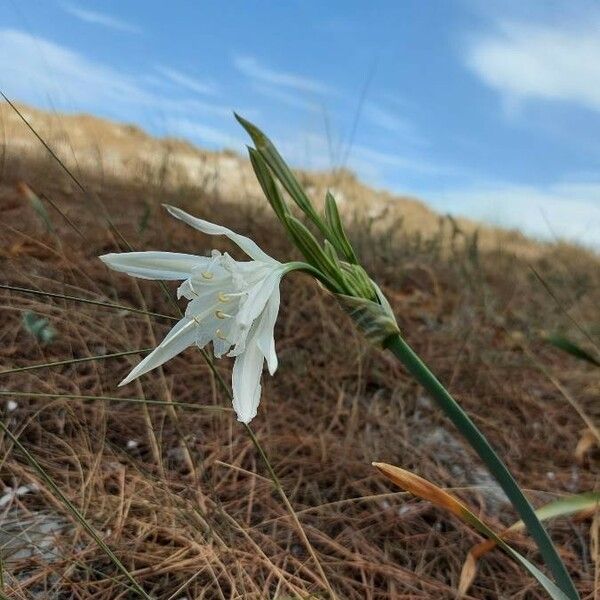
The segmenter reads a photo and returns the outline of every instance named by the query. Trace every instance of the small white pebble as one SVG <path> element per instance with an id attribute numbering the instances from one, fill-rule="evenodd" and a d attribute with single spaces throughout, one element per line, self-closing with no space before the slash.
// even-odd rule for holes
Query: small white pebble
<path id="1" fill-rule="evenodd" d="M 12 501 L 14 497 L 14 492 L 10 489 L 8 492 L 1 497 L 0 498 L 0 507 L 1 507 L 5 506 L 8 502 Z"/>
<path id="2" fill-rule="evenodd" d="M 548 473 L 547 471 L 546 477 L 550 480 L 554 480 L 556 476 L 555 477 L 555 473 L 551 471 L 549 471 Z"/>
<path id="3" fill-rule="evenodd" d="M 6 410 L 9 412 L 11 412 L 17 409 L 18 408 L 18 404 L 16 401 L 12 400 L 8 400 L 6 404 Z"/>
<path id="4" fill-rule="evenodd" d="M 4 491 L 5 493 L 0 499 L 0 507 L 4 506 L 10 502 L 15 498 L 23 496 L 28 493 L 40 491 L 36 484 L 29 484 L 15 488 L 5 487 Z"/>
<path id="5" fill-rule="evenodd" d="M 127 449 L 134 449 L 138 447 L 138 441 L 136 440 L 128 440 L 127 444 L 126 445 Z"/>

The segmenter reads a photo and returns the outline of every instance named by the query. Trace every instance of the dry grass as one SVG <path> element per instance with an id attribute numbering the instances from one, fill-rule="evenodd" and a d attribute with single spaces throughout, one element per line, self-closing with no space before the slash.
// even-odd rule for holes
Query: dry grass
<path id="1" fill-rule="evenodd" d="M 13 396 L 19 408 L 9 412 L 3 403 L 4 421 L 102 535 L 147 592 L 157 598 L 326 598 L 323 583 L 242 427 L 235 420 L 199 352 L 191 350 L 123 390 L 115 387 L 138 358 L 120 358 L 0 375 L 0 389 L 32 393 L 133 397 L 197 404 L 198 410 L 95 400 Z M 283 283 L 283 306 L 276 330 L 281 367 L 274 378 L 265 377 L 262 403 L 254 426 L 339 599 L 421 599 L 454 597 L 463 560 L 477 537 L 454 519 L 391 488 L 370 466 L 373 459 L 399 465 L 441 485 L 451 486 L 491 523 L 512 523 L 514 516 L 471 454 L 399 365 L 385 354 L 368 348 L 330 297 L 304 276 L 294 274 Z M 551 381 L 527 359 L 524 346 L 576 397 L 590 417 L 598 419 L 599 378 L 590 368 L 554 351 L 539 340 L 540 330 L 569 325 L 568 318 L 537 281 L 526 262 L 502 251 L 481 253 L 472 239 L 451 238 L 449 226 L 426 238 L 399 228 L 371 236 L 358 226 L 354 238 L 365 263 L 391 300 L 404 334 L 470 412 L 538 504 L 557 494 L 584 491 L 597 485 L 598 455 L 591 452 L 579 463 L 574 453 L 584 425 Z M 117 247 L 91 199 L 71 191 L 54 164 L 14 161 L 5 169 L 0 195 L 2 230 L 0 279 L 13 285 L 107 301 L 175 315 L 159 286 L 109 272 L 96 257 Z M 11 598 L 110 599 L 135 597 L 119 573 L 42 484 L 22 455 L 3 438 L 0 476 L 7 487 L 35 483 L 41 488 L 4 506 L 0 540 L 4 545 L 4 592 Z M 168 321 L 62 300 L 1 291 L 1 370 L 57 360 L 86 357 L 151 346 L 167 331 Z M 158 202 L 165 200 L 250 235 L 278 258 L 289 258 L 290 247 L 268 213 L 257 207 L 228 204 L 192 189 L 171 192 L 105 180 L 85 182 L 98 191 L 117 227 L 135 248 L 204 252 L 214 243 L 163 214 Z M 599 260 L 579 249 L 558 246 L 547 250 L 534 265 L 579 322 L 597 322 L 600 290 Z M 543 598 L 535 583 L 498 551 L 484 559 L 471 594 L 476 598 Z M 551 530 L 583 596 L 591 597 L 595 573 L 589 545 L 589 521 L 553 523 Z M 81 232 L 77 233 L 53 207 L 46 204 L 54 231 L 50 231 L 15 187 L 23 179 L 39 192 L 43 191 Z M 46 317 L 58 335 L 45 346 L 23 328 L 22 317 L 27 310 Z M 47 550 L 10 554 L 8 541 L 26 523 L 30 546 L 44 541 Z M 223 359 L 216 365 L 226 379 L 232 364 Z M 56 525 L 50 535 L 38 535 L 49 520 Z M 519 548 L 535 557 L 530 545 Z"/>

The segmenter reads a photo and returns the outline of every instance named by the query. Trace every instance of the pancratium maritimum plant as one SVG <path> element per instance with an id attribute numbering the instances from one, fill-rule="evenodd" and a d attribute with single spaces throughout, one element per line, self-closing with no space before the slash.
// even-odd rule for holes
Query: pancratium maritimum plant
<path id="1" fill-rule="evenodd" d="M 213 250 L 210 257 L 158 251 L 116 253 L 100 256 L 101 260 L 112 269 L 143 279 L 183 281 L 177 291 L 177 296 L 189 300 L 184 315 L 157 347 L 136 366 L 119 385 L 124 385 L 163 364 L 190 346 L 204 347 L 211 341 L 215 357 L 220 358 L 224 355 L 235 357 L 232 377 L 233 405 L 239 421 L 249 423 L 256 415 L 261 393 L 260 379 L 265 359 L 271 376 L 278 367 L 274 336 L 274 328 L 280 304 L 279 283 L 284 274 L 296 269 L 311 269 L 308 265 L 301 263 L 281 263 L 268 255 L 252 240 L 226 228 L 192 216 L 175 207 L 165 205 L 170 214 L 205 234 L 227 236 L 252 260 L 236 261 L 228 254 Z"/>
<path id="2" fill-rule="evenodd" d="M 326 196 L 324 214 L 319 214 L 301 185 L 267 136 L 253 124 L 236 115 L 237 119 L 251 137 L 255 147 L 249 149 L 251 163 L 265 196 L 293 242 L 304 256 L 323 285 L 336 296 L 342 306 L 371 341 L 382 348 L 391 350 L 411 374 L 429 393 L 474 449 L 501 486 L 534 539 L 547 566 L 555 578 L 555 583 L 550 580 L 526 560 L 521 561 L 553 598 L 563 600 L 577 600 L 579 596 L 566 568 L 534 510 L 506 466 L 474 423 L 408 344 L 400 333 L 392 310 L 384 295 L 362 267 L 344 230 L 334 197 L 328 192 Z M 280 190 L 281 185 L 322 240 L 321 244 L 307 226 L 293 215 Z"/>

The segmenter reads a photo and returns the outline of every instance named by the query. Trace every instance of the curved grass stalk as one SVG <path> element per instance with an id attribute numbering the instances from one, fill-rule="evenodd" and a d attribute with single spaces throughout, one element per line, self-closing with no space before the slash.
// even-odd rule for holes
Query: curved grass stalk
<path id="1" fill-rule="evenodd" d="M 142 314 L 146 315 L 175 321 L 180 320 L 176 317 L 160 313 L 152 312 L 137 308 L 125 306 L 117 304 L 89 299 L 68 295 L 58 293 L 48 292 L 4 284 L 0 284 L 0 289 L 5 289 L 18 292 L 68 300 L 83 303 L 119 310 Z"/>
<path id="2" fill-rule="evenodd" d="M 96 400 L 100 400 L 112 402 L 120 402 L 136 404 L 143 404 L 163 406 L 174 406 L 179 408 L 212 412 L 232 412 L 234 409 L 227 407 L 203 405 L 197 404 L 176 402 L 161 400 L 150 400 L 142 398 L 124 398 L 108 396 L 102 396 L 71 394 L 50 393 L 32 392 L 25 392 L 5 390 L 0 390 L 0 396 L 21 397 L 46 398 L 67 399 Z"/>
<path id="3" fill-rule="evenodd" d="M 272 482 L 276 490 L 280 496 L 295 525 L 302 540 L 308 552 L 316 566 L 320 576 L 332 600 L 335 600 L 337 597 L 312 546 L 286 493 L 264 449 L 257 438 L 249 424 L 244 423 L 244 427 L 254 446 L 264 463 L 270 476 Z M 207 352 L 201 348 L 201 353 L 216 379 L 220 387 L 228 398 L 230 402 L 233 402 L 233 396 L 229 387 L 221 375 L 216 368 L 213 361 Z"/>
<path id="4" fill-rule="evenodd" d="M 554 576 L 558 586 L 569 599 L 579 600 L 579 595 L 571 578 L 551 539 L 531 505 L 507 467 L 475 424 L 446 389 L 401 336 L 397 334 L 388 338 L 384 346 L 394 354 L 411 374 L 428 392 L 476 452 L 504 491 L 535 541 L 548 568 Z"/>
<path id="5" fill-rule="evenodd" d="M 280 496 L 298 531 L 303 543 L 316 566 L 323 583 L 329 593 L 331 600 L 335 600 L 337 597 L 326 575 L 319 559 L 314 550 L 284 489 L 264 449 L 257 438 L 249 424 L 243 423 L 244 427 L 254 446 L 264 463 L 270 476 L 272 482 L 276 490 Z M 218 382 L 223 391 L 232 403 L 233 401 L 233 396 L 229 387 L 216 368 L 212 359 L 204 349 L 200 349 L 205 360 Z"/>
<path id="6" fill-rule="evenodd" d="M 59 361 L 37 364 L 0 371 L 0 376 L 22 372 L 67 365 L 99 360 L 121 357 L 136 354 L 144 353 L 153 349 L 151 348 L 144 348 L 142 349 L 131 350 L 121 352 L 74 359 L 70 359 Z"/>

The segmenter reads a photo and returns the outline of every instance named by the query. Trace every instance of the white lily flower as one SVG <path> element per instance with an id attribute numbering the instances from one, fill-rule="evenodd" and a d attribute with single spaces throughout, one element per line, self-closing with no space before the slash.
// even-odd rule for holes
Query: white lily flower
<path id="1" fill-rule="evenodd" d="M 124 385 L 143 374 L 161 365 L 193 344 L 201 348 L 212 342 L 215 357 L 220 358 L 225 354 L 236 357 L 232 375 L 233 405 L 239 421 L 247 423 L 256 415 L 261 393 L 260 379 L 265 359 L 271 376 L 277 368 L 274 335 L 274 328 L 280 304 L 279 284 L 283 275 L 294 267 L 290 264 L 282 264 L 264 253 L 255 242 L 226 228 L 194 217 L 177 208 L 165 205 L 170 214 L 198 230 L 209 235 L 224 235 L 237 244 L 252 260 L 243 262 L 214 250 L 210 257 L 168 252 L 134 252 L 104 255 L 99 258 L 113 269 L 140 278 L 160 280 L 182 280 L 177 295 L 189 300 L 184 316 L 171 330 L 157 348 L 139 363 L 119 385 Z"/>

